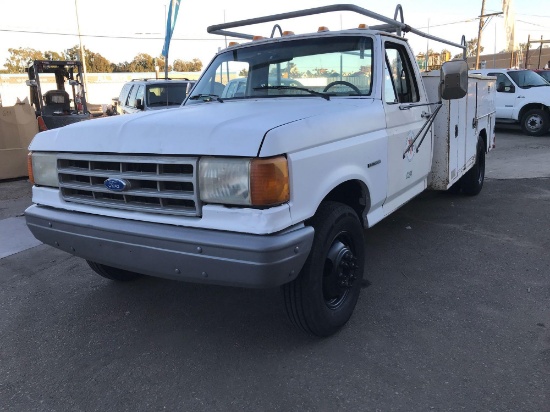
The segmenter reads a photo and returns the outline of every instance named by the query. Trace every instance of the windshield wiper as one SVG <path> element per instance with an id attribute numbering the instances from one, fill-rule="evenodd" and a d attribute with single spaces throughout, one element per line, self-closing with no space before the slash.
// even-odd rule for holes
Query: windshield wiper
<path id="1" fill-rule="evenodd" d="M 189 97 L 190 100 L 196 100 L 201 99 L 205 102 L 209 102 L 213 100 L 215 100 L 221 103 L 225 103 L 223 99 L 217 95 L 213 94 L 198 94 Z"/>
<path id="2" fill-rule="evenodd" d="M 315 95 L 323 98 L 327 100 L 327 101 L 330 100 L 330 96 L 327 94 L 319 92 L 309 89 L 300 87 L 292 86 L 286 86 L 280 85 L 278 86 L 266 86 L 254 87 L 253 90 L 298 90 L 305 91 L 313 95 Z"/>

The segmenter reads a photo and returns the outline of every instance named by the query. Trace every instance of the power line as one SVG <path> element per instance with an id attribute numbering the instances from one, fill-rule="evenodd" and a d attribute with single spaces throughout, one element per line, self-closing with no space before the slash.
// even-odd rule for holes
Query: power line
<path id="1" fill-rule="evenodd" d="M 119 39 L 149 40 L 164 40 L 165 36 L 159 37 L 130 36 L 121 36 L 99 35 L 95 35 L 81 34 L 82 37 L 96 38 Z M 49 35 L 66 36 L 77 37 L 77 34 L 69 33 L 48 32 L 25 30 L 1 29 L 0 28 L 0 32 L 20 33 L 35 34 Z M 187 41 L 220 41 L 216 38 L 179 38 L 173 37 L 172 40 Z"/>
<path id="2" fill-rule="evenodd" d="M 438 24 L 440 25 L 433 25 L 422 27 L 418 27 L 418 29 L 425 29 L 429 28 L 445 26 L 463 23 L 468 23 L 477 20 L 477 18 L 473 18 L 475 19 L 471 19 L 453 22 Z"/>
<path id="3" fill-rule="evenodd" d="M 516 15 L 526 16 L 530 17 L 545 18 L 550 18 L 550 16 L 538 15 L 528 14 L 516 13 Z"/>
<path id="4" fill-rule="evenodd" d="M 515 20 L 518 22 L 535 26 L 546 28 L 547 26 L 542 25 L 529 22 L 521 20 Z"/>

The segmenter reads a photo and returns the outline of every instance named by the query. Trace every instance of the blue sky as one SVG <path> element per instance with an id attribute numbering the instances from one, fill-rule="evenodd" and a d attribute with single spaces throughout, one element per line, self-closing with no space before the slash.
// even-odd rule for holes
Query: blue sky
<path id="1" fill-rule="evenodd" d="M 137 53 L 142 52 L 155 56 L 160 55 L 163 44 L 167 0 L 77 0 L 81 34 L 84 46 L 115 63 L 131 60 Z M 170 50 L 170 61 L 177 59 L 190 60 L 196 57 L 207 63 L 218 49 L 224 47 L 224 38 L 207 34 L 206 27 L 213 24 L 326 5 L 335 4 L 335 1 L 313 0 L 292 1 L 284 0 L 273 2 L 243 0 L 188 2 L 182 0 Z M 3 0 L 0 16 L 0 67 L 9 55 L 8 48 L 31 47 L 40 50 L 61 51 L 78 44 L 75 4 L 75 0 L 26 0 L 21 3 Z M 352 3 L 392 18 L 397 2 L 403 6 L 405 23 L 437 36 L 459 42 L 463 33 L 467 40 L 477 36 L 478 22 L 482 0 L 464 0 L 452 2 L 441 0 L 399 0 L 395 2 L 358 0 Z M 528 34 L 537 39 L 544 38 L 550 40 L 550 9 L 547 2 L 540 0 L 513 0 L 516 17 L 516 42 L 526 43 Z M 361 22 L 369 24 L 369 19 L 345 12 L 321 15 L 283 23 L 283 29 L 298 32 L 315 32 L 318 26 L 324 25 L 333 30 L 355 27 Z M 482 36 L 482 44 L 487 52 L 499 51 L 505 48 L 502 18 L 496 17 L 486 27 Z M 409 34 L 410 43 L 416 53 L 432 48 L 437 51 L 443 49 L 444 45 L 436 44 Z M 486 0 L 486 13 L 501 11 L 502 0 Z M 270 35 L 272 24 L 248 29 L 255 34 Z"/>

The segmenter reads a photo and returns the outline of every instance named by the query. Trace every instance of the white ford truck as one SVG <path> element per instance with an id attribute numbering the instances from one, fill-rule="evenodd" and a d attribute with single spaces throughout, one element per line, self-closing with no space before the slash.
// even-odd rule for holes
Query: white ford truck
<path id="1" fill-rule="evenodd" d="M 453 188 L 471 196 L 480 192 L 484 181 L 485 155 L 494 145 L 494 78 L 468 77 L 465 61 L 447 62 L 440 71 L 421 74 L 403 32 L 423 34 L 403 23 L 403 11 L 399 5 L 393 19 L 353 5 L 334 5 L 208 27 L 210 32 L 250 40 L 218 52 L 181 108 L 100 119 L 37 134 L 30 147 L 29 173 L 33 181 L 33 205 L 26 210 L 27 225 L 39 240 L 87 260 L 92 270 L 111 280 L 129 281 L 143 274 L 186 281 L 247 287 L 282 287 L 286 310 L 292 323 L 310 334 L 327 337 L 347 323 L 357 303 L 365 268 L 364 231 L 428 188 L 442 190 Z M 381 21 L 380 25 L 333 32 L 322 26 L 316 33 L 294 34 L 275 26 L 271 37 L 263 38 L 226 29 L 345 9 Z M 428 36 L 464 50 L 464 41 L 458 44 Z M 235 91 L 223 93 L 228 84 Z"/>
<path id="2" fill-rule="evenodd" d="M 471 71 L 472 74 L 477 74 L 496 77 L 496 98 L 495 102 L 496 114 L 496 122 L 501 123 L 512 123 L 519 124 L 525 134 L 532 136 L 539 136 L 548 132 L 550 128 L 550 84 L 543 78 L 535 72 L 531 70 L 503 69 L 481 69 Z"/>

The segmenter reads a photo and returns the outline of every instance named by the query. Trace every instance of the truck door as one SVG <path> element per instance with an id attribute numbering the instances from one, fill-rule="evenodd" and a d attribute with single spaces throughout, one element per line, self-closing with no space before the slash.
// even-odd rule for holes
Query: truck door
<path id="1" fill-rule="evenodd" d="M 133 85 L 129 93 L 128 99 L 126 104 L 124 107 L 123 112 L 126 114 L 130 114 L 135 113 L 138 111 L 135 106 L 136 104 L 136 97 L 138 89 L 138 85 L 136 84 L 134 85 Z"/>
<path id="2" fill-rule="evenodd" d="M 420 139 L 408 150 L 407 149 L 425 122 L 430 109 L 429 105 L 415 106 L 410 104 L 427 102 L 424 90 L 420 88 L 417 71 L 413 65 L 408 46 L 392 39 L 384 42 L 385 51 L 383 97 L 388 137 L 388 193 L 384 208 L 384 213 L 388 214 L 417 194 L 425 189 L 427 176 L 430 170 L 432 147 L 431 130 L 427 135 L 418 152 L 417 151 Z"/>
<path id="3" fill-rule="evenodd" d="M 497 76 L 496 85 L 496 89 L 497 93 L 495 102 L 496 108 L 496 113 L 498 114 L 498 118 L 505 119 L 512 119 L 517 98 L 516 87 L 508 76 L 503 73 L 487 73 L 488 76 Z"/>

